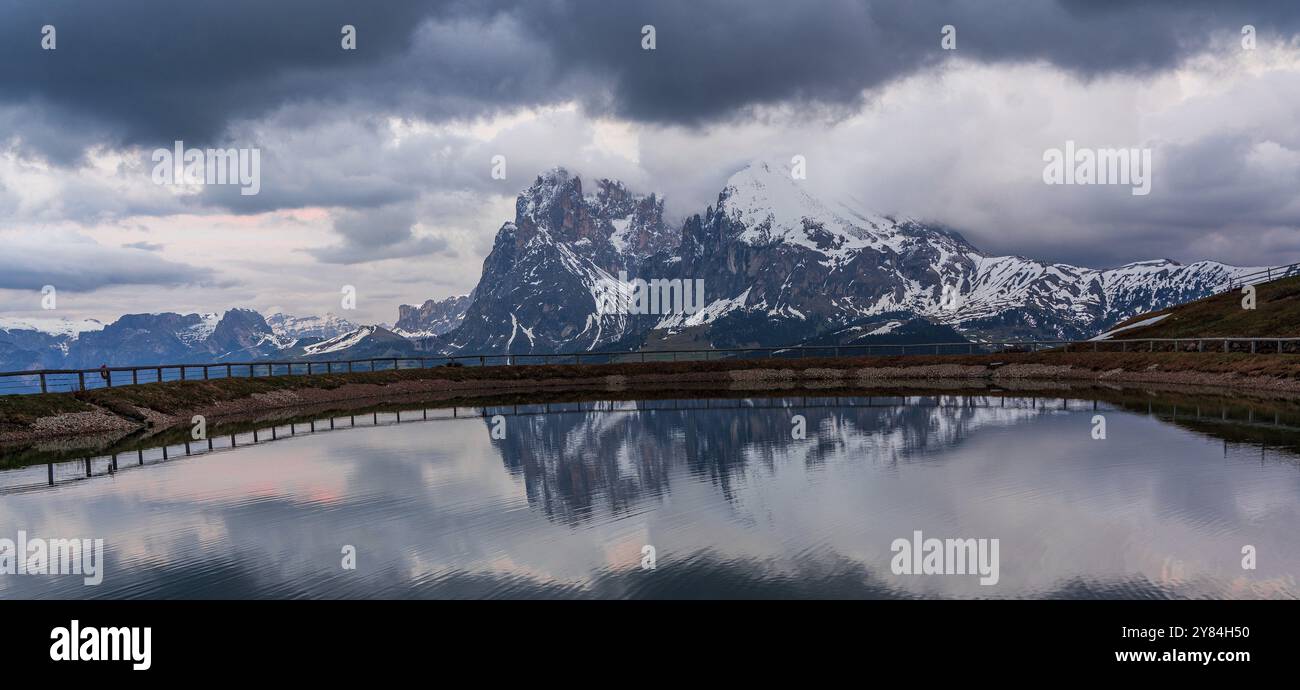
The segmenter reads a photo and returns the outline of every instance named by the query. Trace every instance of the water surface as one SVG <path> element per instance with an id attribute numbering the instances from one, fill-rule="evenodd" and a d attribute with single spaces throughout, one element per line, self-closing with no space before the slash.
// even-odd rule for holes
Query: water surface
<path id="1" fill-rule="evenodd" d="M 86 477 L 77 463 L 58 465 L 53 487 L 45 465 L 0 472 L 0 536 L 103 537 L 106 573 L 101 586 L 84 586 L 79 576 L 0 575 L 0 596 L 21 598 L 432 597 L 703 597 L 1295 598 L 1300 591 L 1300 464 L 1291 450 L 1233 441 L 1155 416 L 1088 401 L 985 396 L 675 400 L 572 404 L 565 413 L 534 408 L 488 409 L 486 415 L 421 421 L 404 412 L 402 423 L 311 433 L 303 426 L 277 429 L 277 440 L 217 439 L 211 454 L 149 451 L 142 467 L 122 456 L 117 472 Z M 999 539 L 999 581 L 990 587 L 972 575 L 896 575 L 890 569 L 892 542 L 920 530 L 925 537 Z M 1257 569 L 1242 569 L 1244 545 L 1256 548 Z M 356 548 L 356 570 L 341 567 L 346 545 Z M 656 568 L 642 569 L 644 546 L 655 547 Z M 1106 439 L 1093 439 L 1095 414 L 1106 419 Z M 795 438 L 795 414 L 806 419 L 806 438 Z"/>

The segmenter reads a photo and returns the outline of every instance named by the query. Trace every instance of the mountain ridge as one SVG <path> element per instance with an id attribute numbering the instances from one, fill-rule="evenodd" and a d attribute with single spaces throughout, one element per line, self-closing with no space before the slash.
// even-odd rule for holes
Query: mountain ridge
<path id="1" fill-rule="evenodd" d="M 1186 264 L 1160 259 L 1138 260 L 1113 269 L 1095 269 L 1013 256 L 991 256 L 975 248 L 956 230 L 903 216 L 869 213 L 842 201 L 827 201 L 800 185 L 784 168 L 759 160 L 732 176 L 707 211 L 686 218 L 675 246 L 664 241 L 652 252 L 610 260 L 600 230 L 620 220 L 582 211 L 581 177 L 560 169 L 542 175 L 518 197 L 516 218 L 503 224 L 484 266 L 470 320 L 446 336 L 456 349 L 492 352 L 577 351 L 665 346 L 734 347 L 796 344 L 889 312 L 906 312 L 951 328 L 973 342 L 1002 339 L 1084 339 L 1136 313 L 1205 296 L 1237 275 L 1260 269 L 1203 261 Z M 618 284 L 614 277 L 618 269 L 645 279 L 705 280 L 706 304 L 698 313 L 657 315 L 602 314 L 598 306 Z M 491 294 L 502 285 L 510 286 L 507 296 Z M 675 234 L 660 224 L 658 236 Z"/>
<path id="2" fill-rule="evenodd" d="M 665 220 L 662 196 L 636 193 L 617 180 L 595 179 L 585 190 L 581 176 L 559 166 L 543 172 L 516 197 L 515 217 L 500 226 L 475 288 L 470 293 L 400 307 L 394 326 L 353 323 L 335 315 L 299 317 L 234 308 L 222 314 L 128 314 L 107 325 L 88 321 L 47 324 L 48 334 L 33 320 L 0 320 L 0 368 L 19 369 L 277 358 L 374 355 L 546 353 L 877 342 L 943 337 L 974 342 L 1017 339 L 1084 340 L 1136 315 L 1207 296 L 1236 276 L 1263 269 L 1205 261 L 1184 264 L 1166 259 L 1137 260 L 1112 269 L 1096 269 L 1017 256 L 988 256 L 948 226 L 863 210 L 854 202 L 820 196 L 778 164 L 760 159 L 733 174 L 706 210 L 672 226 Z M 629 289 L 618 276 L 654 281 L 703 281 L 704 304 L 690 313 L 626 313 L 601 308 Z"/>

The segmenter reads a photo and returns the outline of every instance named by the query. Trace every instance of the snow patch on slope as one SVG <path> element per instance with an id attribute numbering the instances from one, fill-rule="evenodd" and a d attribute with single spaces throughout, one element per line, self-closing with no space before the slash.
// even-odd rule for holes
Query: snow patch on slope
<path id="1" fill-rule="evenodd" d="M 898 221 L 884 216 L 863 212 L 841 201 L 819 199 L 808 192 L 784 167 L 765 161 L 756 161 L 728 179 L 719 208 L 734 222 L 746 226 L 737 239 L 752 245 L 764 245 L 776 242 L 784 242 L 809 248 L 826 256 L 828 261 L 842 260 L 865 248 L 884 249 L 902 252 L 906 243 L 905 236 L 891 230 L 899 225 Z M 820 242 L 813 235 L 819 228 L 828 235 Z"/>
<path id="2" fill-rule="evenodd" d="M 1169 314 L 1164 314 L 1146 319 L 1130 325 L 1114 329 L 1090 339 L 1092 341 L 1097 341 L 1108 340 L 1116 334 L 1126 331 L 1151 325 L 1157 323 L 1171 315 Z"/>
<path id="3" fill-rule="evenodd" d="M 750 293 L 748 287 L 745 291 L 733 298 L 715 300 L 693 314 L 677 313 L 667 315 L 657 323 L 655 329 L 678 329 L 706 324 L 732 311 L 744 309 Z"/>
<path id="4" fill-rule="evenodd" d="M 74 337 L 85 332 L 99 331 L 104 329 L 104 324 L 94 319 L 71 320 L 64 318 L 56 319 L 34 318 L 0 318 L 0 330 L 29 330 L 56 336 L 70 336 Z"/>
<path id="5" fill-rule="evenodd" d="M 365 326 L 351 332 L 321 342 L 308 345 L 304 347 L 304 353 L 308 355 L 315 355 L 341 351 L 355 346 L 375 333 L 376 326 Z"/>
<path id="6" fill-rule="evenodd" d="M 200 322 L 176 334 L 179 339 L 184 343 L 191 346 L 206 340 L 212 335 L 221 320 L 221 315 L 214 313 L 201 314 Z"/>
<path id="7" fill-rule="evenodd" d="M 890 321 L 884 325 L 864 334 L 868 336 L 889 334 L 898 327 L 902 326 L 904 322 L 900 321 Z"/>

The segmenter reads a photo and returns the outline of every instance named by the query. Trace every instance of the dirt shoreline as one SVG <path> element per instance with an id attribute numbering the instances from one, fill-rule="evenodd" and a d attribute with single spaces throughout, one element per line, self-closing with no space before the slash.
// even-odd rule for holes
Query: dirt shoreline
<path id="1" fill-rule="evenodd" d="M 1039 354 L 1022 355 L 885 358 L 663 363 L 659 364 L 420 369 L 372 373 L 180 382 L 27 397 L 37 409 L 25 424 L 0 426 L 0 446 L 91 435 L 125 435 L 148 430 L 156 432 L 188 424 L 194 415 L 202 415 L 211 423 L 288 409 L 362 404 L 417 397 L 429 402 L 507 393 L 527 394 L 544 403 L 547 396 L 567 391 L 629 391 L 706 385 L 717 389 L 738 392 L 798 388 L 814 391 L 821 389 L 886 387 L 906 382 L 958 383 L 1024 388 L 1060 386 L 1063 382 L 1097 384 L 1155 384 L 1243 390 L 1300 398 L 1300 363 L 1289 357 L 1265 358 L 1237 355 L 1124 354 Z M 42 413 L 34 399 L 59 396 L 52 411 Z M 10 409 L 22 409 L 22 400 L 10 403 Z M 0 421 L 8 410 L 0 408 Z"/>

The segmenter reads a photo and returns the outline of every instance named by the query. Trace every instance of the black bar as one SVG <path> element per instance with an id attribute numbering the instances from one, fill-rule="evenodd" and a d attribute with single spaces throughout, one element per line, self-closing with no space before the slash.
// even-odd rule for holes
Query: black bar
<path id="1" fill-rule="evenodd" d="M 598 678 L 628 673 L 628 649 L 661 649 L 664 641 L 679 637 L 687 620 L 693 640 L 707 640 L 707 653 L 654 655 L 653 670 L 666 677 L 685 675 L 723 687 L 794 668 L 815 687 L 863 670 L 868 663 L 925 679 L 915 685 L 929 688 L 935 678 L 988 679 L 1042 678 L 1043 673 L 1095 672 L 1122 678 L 1154 673 L 1161 678 L 1220 675 L 1238 680 L 1261 671 L 1289 672 L 1293 666 L 1295 602 L 944 601 L 563 603 L 548 602 L 366 601 L 96 601 L 0 601 L 6 624 L 6 665 L 23 676 L 58 682 L 58 676 L 90 674 L 154 680 L 175 677 L 191 682 L 198 668 L 206 678 L 247 682 L 251 675 L 293 675 L 296 685 L 304 677 L 375 679 L 376 667 L 389 677 L 399 673 L 428 673 L 432 655 L 441 660 L 478 659 L 484 654 L 483 641 L 499 638 L 502 629 L 525 629 L 545 619 L 547 635 L 558 640 L 582 640 L 582 671 Z M 56 628 L 70 629 L 75 619 L 80 630 L 90 627 L 150 628 L 149 670 L 132 670 L 132 661 L 56 661 L 50 658 Z M 490 673 L 531 682 L 557 664 L 554 644 L 513 644 Z M 1247 653 L 1249 661 L 1117 661 L 1116 652 L 1154 652 L 1157 657 L 1172 650 Z M 793 630 L 832 630 L 845 620 L 876 621 L 849 634 L 798 635 Z M 1250 628 L 1246 637 L 1191 638 L 1193 628 Z M 756 657 L 754 639 L 781 639 L 781 659 Z M 419 634 L 400 634 L 404 621 L 438 620 Z M 1163 630 L 1167 635 L 1153 640 L 1124 634 L 1125 630 Z M 643 586 L 653 595 L 655 579 L 669 577 L 662 569 Z M 363 631 L 352 634 L 330 634 L 326 631 Z M 1180 627 L 1184 637 L 1167 636 Z"/>

